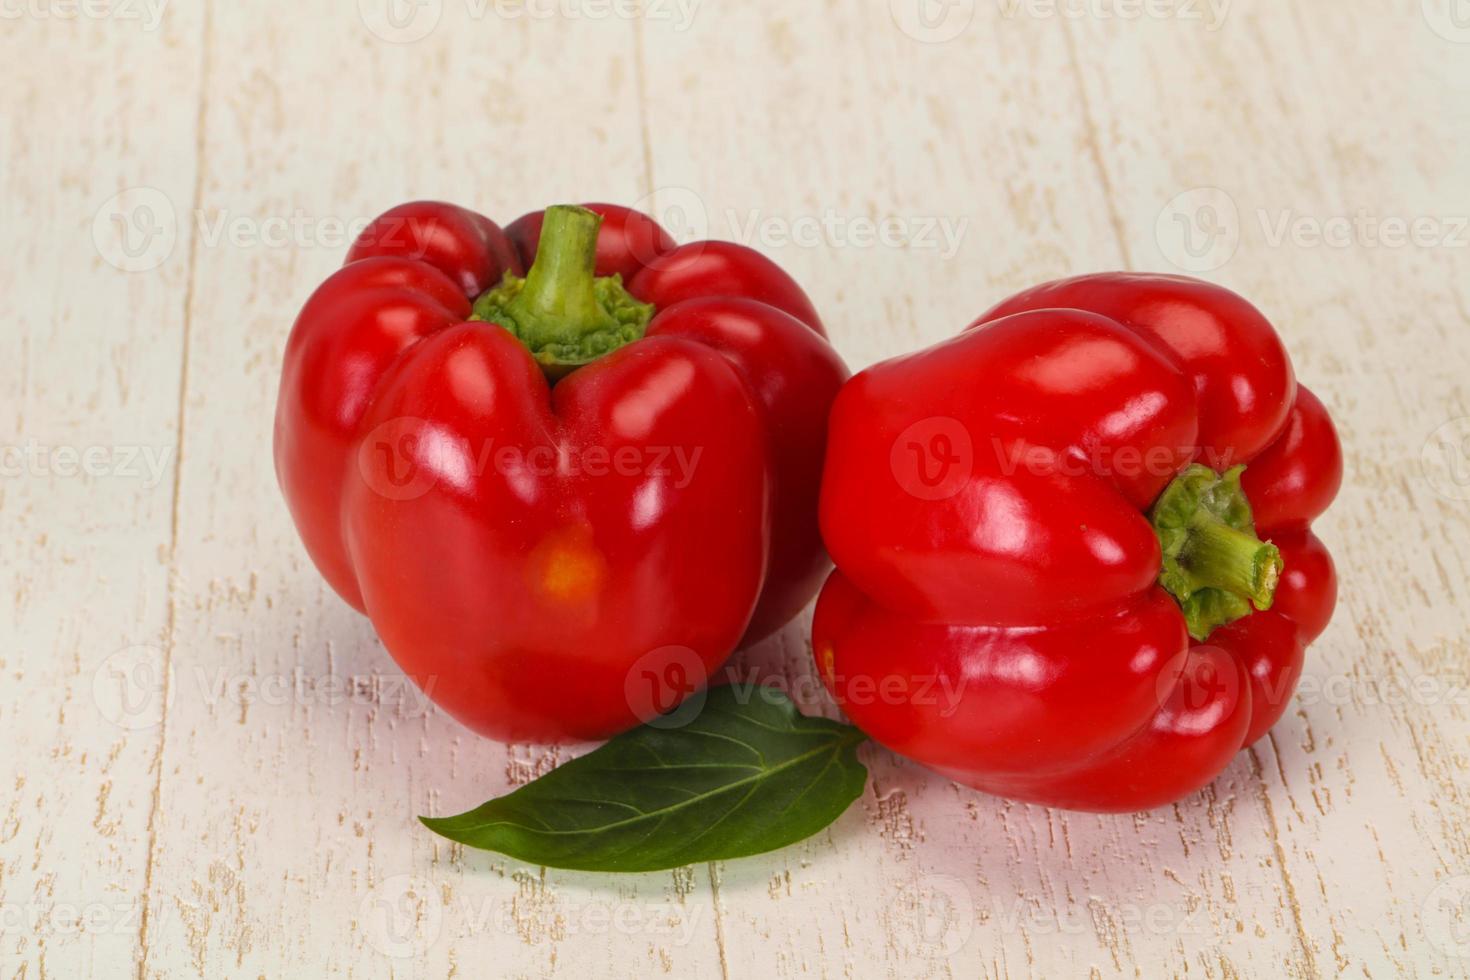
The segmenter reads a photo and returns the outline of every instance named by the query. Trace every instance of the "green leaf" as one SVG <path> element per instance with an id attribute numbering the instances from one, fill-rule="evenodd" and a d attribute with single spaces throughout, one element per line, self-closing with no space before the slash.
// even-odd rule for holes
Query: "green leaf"
<path id="1" fill-rule="evenodd" d="M 729 686 L 709 689 L 702 709 L 688 723 L 673 729 L 665 717 L 616 737 L 603 746 L 510 793 L 459 816 L 420 819 L 431 830 L 451 840 L 549 867 L 594 871 L 641 872 L 758 854 L 797 842 L 828 826 L 862 793 L 868 772 L 855 756 L 864 735 L 850 726 L 799 714 L 785 695 L 769 687 Z"/>

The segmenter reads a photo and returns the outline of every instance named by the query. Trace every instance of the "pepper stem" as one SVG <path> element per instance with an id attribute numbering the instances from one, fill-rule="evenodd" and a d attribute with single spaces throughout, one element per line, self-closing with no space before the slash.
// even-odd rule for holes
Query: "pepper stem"
<path id="1" fill-rule="evenodd" d="M 497 323 L 518 338 L 553 381 L 626 344 L 642 338 L 654 312 L 654 306 L 637 301 L 623 287 L 620 275 L 596 277 L 596 258 L 601 216 L 588 209 L 572 205 L 556 205 L 546 209 L 534 261 L 525 279 L 507 273 L 502 282 L 475 300 L 473 320 Z"/>
<path id="2" fill-rule="evenodd" d="M 1192 637 L 1205 640 L 1215 628 L 1271 606 L 1284 567 L 1279 549 L 1256 536 L 1251 508 L 1239 481 L 1245 467 L 1236 467 L 1221 475 L 1199 464 L 1190 466 L 1166 488 L 1152 509 L 1152 522 L 1161 544 L 1162 558 L 1159 583 L 1178 600 Z"/>
<path id="3" fill-rule="evenodd" d="M 1216 588 L 1247 598 L 1259 609 L 1268 609 L 1272 603 L 1282 568 L 1280 552 L 1273 544 L 1261 541 L 1252 534 L 1237 530 L 1219 520 L 1199 520 L 1192 528 L 1178 558 L 1194 580 L 1197 588 Z"/>
<path id="4" fill-rule="evenodd" d="M 572 343 L 582 336 L 614 325 L 611 315 L 599 305 L 594 292 L 596 252 L 601 216 L 587 209 L 572 205 L 555 205 L 546 210 L 535 258 L 519 294 L 506 305 L 505 311 L 523 325 L 521 340 L 534 349 L 546 347 L 553 343 Z"/>

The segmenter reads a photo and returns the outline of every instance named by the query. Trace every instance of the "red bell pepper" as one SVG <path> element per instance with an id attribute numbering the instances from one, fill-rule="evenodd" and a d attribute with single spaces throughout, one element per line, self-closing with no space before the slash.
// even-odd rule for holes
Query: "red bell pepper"
<path id="1" fill-rule="evenodd" d="M 281 487 L 308 552 L 333 589 L 370 618 L 391 654 L 434 700 L 466 725 L 495 739 L 548 741 L 600 738 L 630 727 L 698 687 L 736 647 L 772 632 L 806 606 L 830 568 L 814 521 L 828 407 L 847 375 L 806 295 L 784 271 L 751 249 L 722 241 L 678 245 L 649 217 L 617 206 L 554 207 L 501 228 L 485 217 L 449 204 L 422 202 L 394 208 L 365 228 L 340 268 L 304 304 L 286 348 L 275 428 L 275 461 Z"/>
<path id="2" fill-rule="evenodd" d="M 1332 501 L 1342 478 L 1341 448 L 1326 410 L 1296 379 L 1273 326 L 1247 301 L 1218 286 L 1180 277 L 1105 273 L 1049 283 L 1006 300 L 951 341 L 867 369 L 845 386 L 833 409 L 821 502 L 821 528 L 837 567 L 818 600 L 813 649 L 820 673 L 853 722 L 883 744 L 971 786 L 1008 797 L 1083 810 L 1135 811 L 1177 800 L 1214 779 L 1239 749 L 1261 737 L 1284 712 L 1302 670 L 1304 648 L 1326 627 L 1336 600 L 1332 559 L 1308 526 Z"/>

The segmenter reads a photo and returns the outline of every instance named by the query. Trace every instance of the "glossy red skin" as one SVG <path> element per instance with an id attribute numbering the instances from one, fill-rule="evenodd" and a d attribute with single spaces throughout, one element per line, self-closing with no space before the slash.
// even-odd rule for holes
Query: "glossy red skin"
<path id="1" fill-rule="evenodd" d="M 661 310 L 686 300 L 715 296 L 737 296 L 755 300 L 787 313 L 826 339 L 827 333 L 811 301 L 793 279 L 781 272 L 759 253 L 739 244 L 721 241 L 705 241 L 685 244 L 661 255 L 626 281 L 628 291 L 641 301 L 653 303 Z"/>
<path id="2" fill-rule="evenodd" d="M 418 201 L 396 206 L 373 220 L 359 235 L 349 250 L 345 264 L 376 256 L 387 256 L 420 260 L 449 276 L 472 299 L 497 283 L 506 271 L 522 275 L 526 267 L 507 236 L 494 221 L 468 209 L 431 201 Z"/>
<path id="3" fill-rule="evenodd" d="M 741 645 L 746 645 L 767 636 L 794 618 L 814 598 L 831 566 L 816 521 L 827 426 L 827 411 L 850 374 L 839 355 L 815 330 L 794 317 L 756 300 L 728 296 L 686 300 L 663 309 L 649 326 L 647 337 L 681 337 L 717 349 L 735 366 L 753 393 L 769 442 L 772 481 L 771 552 L 766 582 Z"/>
<path id="4" fill-rule="evenodd" d="M 1342 480 L 1341 446 L 1321 402 L 1296 384 L 1287 354 L 1269 323 L 1243 299 L 1217 286 L 1177 277 L 1106 274 L 1050 283 L 1005 301 L 951 341 L 862 371 L 845 386 L 833 407 L 820 506 L 821 530 L 837 566 L 818 600 L 812 636 L 819 673 L 853 722 L 876 740 L 965 784 L 1012 798 L 1087 811 L 1136 811 L 1176 801 L 1214 779 L 1239 750 L 1262 736 L 1285 710 L 1301 672 L 1304 648 L 1326 627 L 1337 593 L 1332 561 L 1308 526 L 1330 503 Z M 1242 462 L 1260 536 L 1278 543 L 1286 565 L 1274 605 L 1192 642 L 1176 602 L 1156 585 L 1162 557 L 1146 511 L 1165 486 L 1193 460 L 1223 469 Z"/>
<path id="5" fill-rule="evenodd" d="M 451 205 L 419 201 L 387 213 L 415 234 L 386 236 L 379 221 L 304 306 L 287 344 L 274 434 L 277 476 L 308 552 L 334 590 L 371 619 L 391 654 L 436 703 L 477 732 L 506 741 L 571 741 L 606 737 L 646 719 L 649 709 L 629 686 L 645 675 L 687 678 L 689 692 L 739 645 L 778 627 L 810 600 L 829 566 L 813 520 L 827 409 L 848 372 L 815 328 L 741 293 L 721 292 L 660 308 L 646 336 L 551 384 L 522 345 L 498 325 L 466 322 L 474 296 L 524 264 L 509 238 L 487 219 Z M 600 229 L 599 254 L 618 264 L 645 240 L 668 238 L 649 218 L 621 210 Z M 779 297 L 800 289 L 770 261 L 751 252 L 744 267 L 766 275 L 751 291 Z M 709 281 L 728 284 L 727 267 L 716 262 Z"/>

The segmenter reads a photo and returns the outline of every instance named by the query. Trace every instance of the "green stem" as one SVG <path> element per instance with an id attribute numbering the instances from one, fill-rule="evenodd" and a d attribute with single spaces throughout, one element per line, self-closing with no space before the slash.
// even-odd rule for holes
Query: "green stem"
<path id="1" fill-rule="evenodd" d="M 1198 463 L 1187 468 L 1162 492 L 1150 515 L 1163 552 L 1159 582 L 1179 603 L 1191 636 L 1204 641 L 1214 629 L 1271 606 L 1284 566 L 1278 548 L 1256 536 L 1251 507 L 1240 482 L 1244 467 L 1236 467 L 1221 475 Z"/>
<path id="2" fill-rule="evenodd" d="M 572 205 L 557 205 L 546 209 L 535 259 L 525 279 L 508 273 L 501 282 L 476 300 L 472 319 L 496 323 L 516 336 L 553 380 L 624 345 L 642 338 L 655 309 L 652 305 L 639 302 L 626 291 L 618 275 L 599 277 L 595 275 L 598 235 L 602 218 L 592 210 Z"/>
<path id="3" fill-rule="evenodd" d="M 597 238 L 602 218 L 588 209 L 571 205 L 557 205 L 546 210 L 535 259 L 520 291 L 503 309 L 522 326 L 521 340 L 534 350 L 555 344 L 574 344 L 584 336 L 615 325 L 611 315 L 598 303 L 594 290 Z"/>
<path id="4" fill-rule="evenodd" d="M 1282 569 L 1281 553 L 1273 544 L 1261 541 L 1252 534 L 1237 530 L 1218 520 L 1202 519 L 1192 526 L 1178 558 L 1195 582 L 1197 588 L 1217 588 L 1249 599 L 1257 609 L 1266 609 L 1271 606 Z"/>

